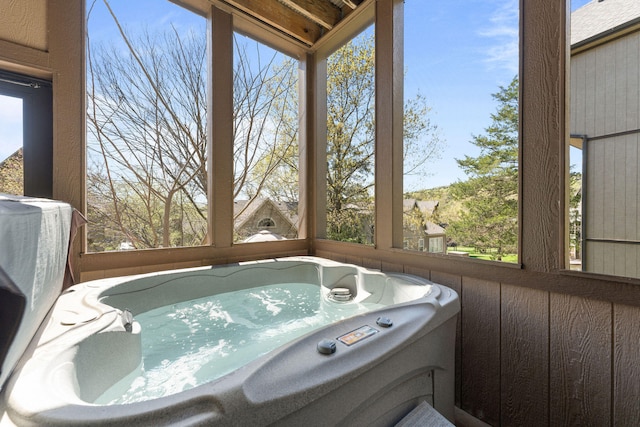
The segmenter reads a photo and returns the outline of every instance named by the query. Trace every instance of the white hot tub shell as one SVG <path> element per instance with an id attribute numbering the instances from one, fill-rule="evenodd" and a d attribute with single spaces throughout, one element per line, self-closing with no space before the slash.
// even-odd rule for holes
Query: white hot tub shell
<path id="1" fill-rule="evenodd" d="M 448 288 L 414 276 L 381 272 L 313 257 L 294 257 L 99 280 L 72 286 L 59 297 L 50 314 L 2 392 L 2 423 L 21 425 L 239 425 L 306 425 L 383 426 L 392 425 L 425 400 L 452 422 L 454 409 L 454 353 L 457 314 L 460 308 L 457 294 Z M 298 282 L 318 284 L 323 298 L 329 298 L 333 288 L 349 289 L 354 301 L 384 304 L 382 308 L 336 322 L 294 340 L 213 381 L 167 396 L 130 404 L 100 405 L 93 403 L 104 391 L 140 366 L 142 331 L 134 316 L 157 307 L 210 295 L 268 284 Z M 364 326 L 375 328 L 375 334 L 352 345 L 345 344 L 337 339 Z M 335 343 L 335 352 L 325 355 L 318 350 L 318 343 Z M 133 314 L 134 322 L 128 325 L 123 316 L 125 308 Z M 380 324 L 380 318 L 391 320 L 392 325 Z"/>

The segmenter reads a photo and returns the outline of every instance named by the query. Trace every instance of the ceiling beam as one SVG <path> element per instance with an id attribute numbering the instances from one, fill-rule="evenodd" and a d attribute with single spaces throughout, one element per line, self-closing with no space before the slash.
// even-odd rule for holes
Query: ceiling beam
<path id="1" fill-rule="evenodd" d="M 324 0 L 320 1 L 316 0 L 278 0 L 283 4 L 291 8 L 300 14 L 329 30 L 333 28 L 341 18 L 342 16 L 341 10 L 329 1 Z"/>
<path id="2" fill-rule="evenodd" d="M 343 2 L 344 4 L 352 9 L 355 9 L 357 6 L 356 2 L 352 0 L 343 0 Z"/>
<path id="3" fill-rule="evenodd" d="M 319 25 L 276 0 L 264 0 L 260 1 L 252 0 L 223 0 L 228 4 L 245 13 L 285 33 L 309 46 L 313 45 L 322 35 L 322 29 Z"/>

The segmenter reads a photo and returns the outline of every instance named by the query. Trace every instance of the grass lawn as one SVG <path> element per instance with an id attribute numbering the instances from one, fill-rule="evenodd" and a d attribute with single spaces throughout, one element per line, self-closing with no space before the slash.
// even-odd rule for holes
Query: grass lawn
<path id="1" fill-rule="evenodd" d="M 491 251 L 483 253 L 476 251 L 476 249 L 472 247 L 466 247 L 459 246 L 455 247 L 448 248 L 448 250 L 453 250 L 458 251 L 465 252 L 469 253 L 469 257 L 479 259 L 492 260 Z M 502 261 L 504 262 L 517 263 L 518 259 L 517 258 L 517 254 L 508 254 L 502 257 Z"/>

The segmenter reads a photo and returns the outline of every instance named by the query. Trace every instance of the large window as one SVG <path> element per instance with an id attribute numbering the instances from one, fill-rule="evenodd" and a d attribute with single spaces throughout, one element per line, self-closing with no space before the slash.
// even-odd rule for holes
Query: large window
<path id="1" fill-rule="evenodd" d="M 404 51 L 405 69 L 404 92 L 404 168 L 403 240 L 407 249 L 434 252 L 454 251 L 457 255 L 462 252 L 476 258 L 517 262 L 518 208 L 518 49 L 519 13 L 517 1 L 505 0 L 486 2 L 426 2 L 418 0 L 407 0 L 404 5 Z M 429 246 L 420 245 L 421 239 L 429 239 Z"/>
<path id="2" fill-rule="evenodd" d="M 206 19 L 167 1 L 87 0 L 87 165 L 88 251 L 102 251 L 199 245 L 207 239 L 207 173 L 206 169 L 207 65 Z"/>
<path id="3" fill-rule="evenodd" d="M 637 30 L 640 9 L 624 2 L 571 0 L 570 117 L 571 137 L 567 145 L 569 157 L 566 187 L 568 204 L 566 225 L 568 229 L 566 267 L 581 271 L 629 277 L 640 278 L 640 183 L 638 171 L 640 164 L 640 34 Z"/>
<path id="4" fill-rule="evenodd" d="M 371 26 L 345 43 L 328 56 L 326 68 L 327 156 L 327 191 L 326 208 L 327 222 L 326 237 L 333 240 L 366 244 L 374 244 L 374 158 L 375 128 L 375 45 L 374 26 Z"/>
<path id="5" fill-rule="evenodd" d="M 234 159 L 234 242 L 249 242 L 265 240 L 297 239 L 299 190 L 298 98 L 298 61 L 248 37 L 234 33 Z"/>

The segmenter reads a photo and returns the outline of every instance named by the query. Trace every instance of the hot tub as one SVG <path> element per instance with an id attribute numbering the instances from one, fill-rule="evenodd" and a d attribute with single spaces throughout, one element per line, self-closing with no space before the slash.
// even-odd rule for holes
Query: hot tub
<path id="1" fill-rule="evenodd" d="M 6 412 L 3 421 L 23 425 L 271 425 L 310 425 L 381 426 L 392 425 L 424 400 L 453 422 L 454 400 L 454 354 L 456 315 L 459 310 L 459 299 L 453 290 L 414 276 L 386 273 L 312 257 L 296 257 L 99 280 L 73 286 L 59 297 L 30 354 L 26 355 L 2 393 Z M 158 318 L 171 318 L 175 324 L 154 323 Z M 264 316 L 274 318 L 274 324 L 267 327 Z M 144 334 L 160 336 L 151 344 Z M 203 355 L 194 355 L 204 347 Z"/>

